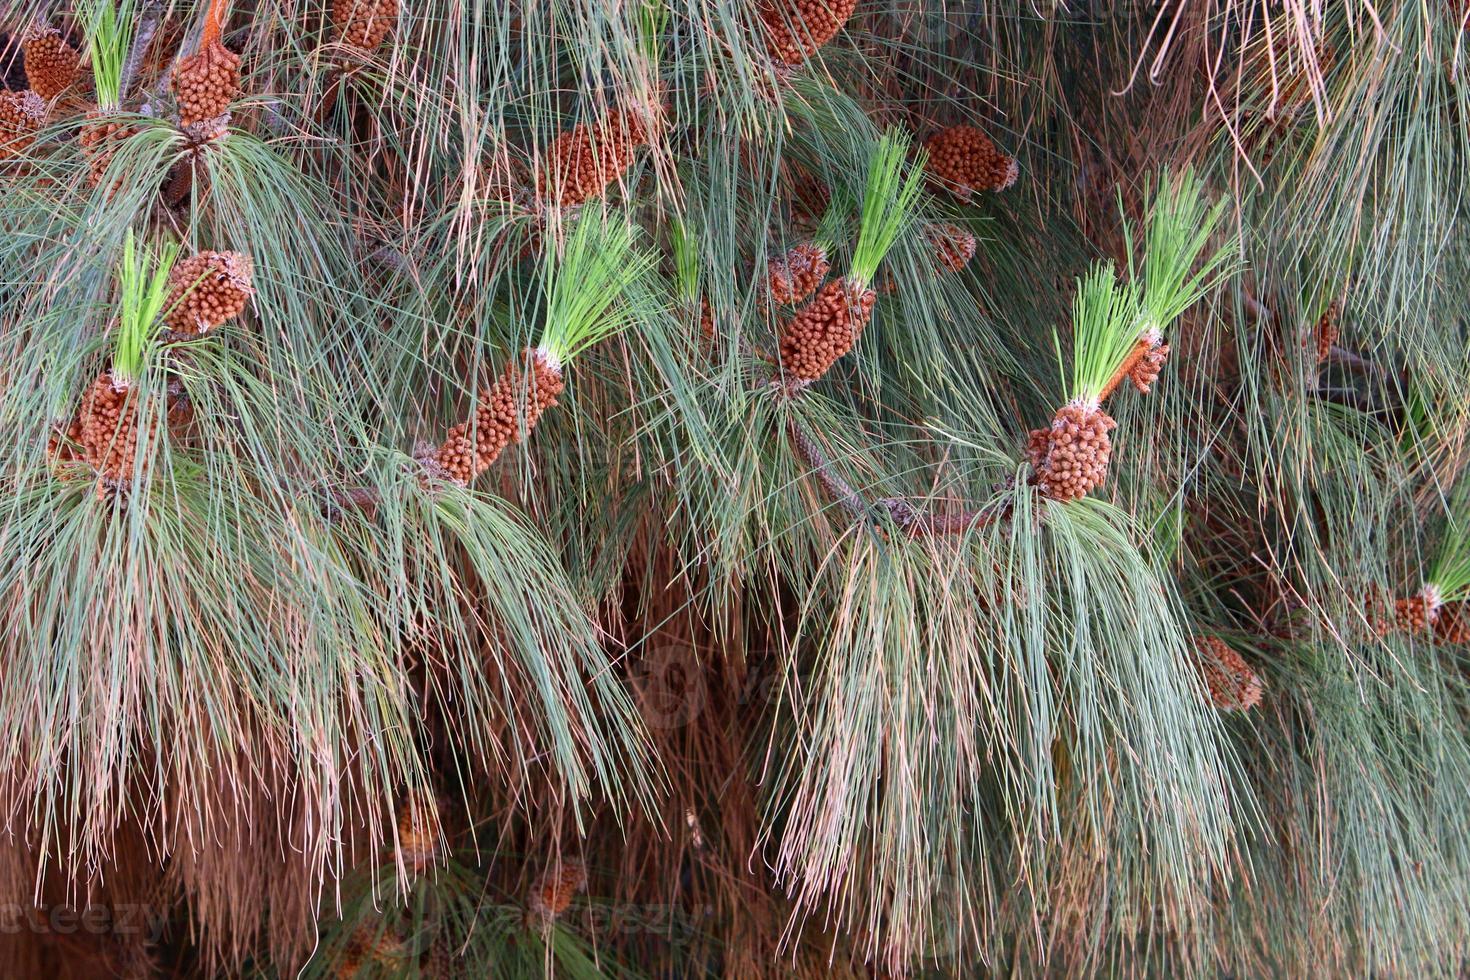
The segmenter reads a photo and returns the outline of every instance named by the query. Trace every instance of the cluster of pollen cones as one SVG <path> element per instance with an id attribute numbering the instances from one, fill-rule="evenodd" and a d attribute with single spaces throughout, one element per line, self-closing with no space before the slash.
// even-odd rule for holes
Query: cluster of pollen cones
<path id="1" fill-rule="evenodd" d="M 1195 664 L 1206 685 L 1211 703 L 1220 711 L 1247 711 L 1260 702 L 1264 685 L 1260 676 L 1238 653 L 1222 640 L 1213 636 L 1195 636 L 1194 641 Z"/>
<path id="2" fill-rule="evenodd" d="M 83 464 L 99 477 L 98 494 L 104 496 L 129 484 L 133 476 L 138 449 L 138 408 L 136 388 L 117 382 L 110 371 L 104 371 L 86 391 L 75 416 L 65 432 L 52 438 L 48 447 L 48 456 L 59 477 L 66 478 L 76 465 Z M 186 402 L 181 399 L 171 403 L 166 420 L 171 429 L 177 430 L 187 425 L 190 413 Z M 149 424 L 150 433 L 156 432 L 158 419 Z"/>
<path id="3" fill-rule="evenodd" d="M 876 296 L 874 290 L 846 278 L 830 281 L 784 325 L 780 338 L 780 361 L 784 374 L 799 381 L 812 381 L 822 378 L 837 360 L 849 351 L 871 318 Z"/>
<path id="4" fill-rule="evenodd" d="M 397 19 L 399 11 L 399 0 L 333 0 L 331 7 L 331 18 L 336 38 L 343 44 L 369 52 L 379 47 L 391 31 Z"/>
<path id="5" fill-rule="evenodd" d="M 17 91 L 0 91 L 0 161 L 21 155 L 33 144 L 37 132 L 44 123 L 46 115 L 45 101 L 33 90 Z"/>
<path id="6" fill-rule="evenodd" d="M 936 266 L 939 270 L 957 272 L 963 269 L 973 257 L 977 249 L 977 238 L 973 233 L 952 223 L 928 225 L 924 231 L 924 236 L 934 250 Z"/>
<path id="7" fill-rule="evenodd" d="M 555 405 L 565 386 L 561 369 L 542 352 L 526 349 L 520 363 L 512 359 L 498 379 L 482 392 L 473 418 L 451 428 L 444 442 L 426 458 L 426 464 L 433 475 L 464 485 L 469 483 L 493 464 L 509 443 L 520 441 L 522 417 L 527 434 L 533 429 L 544 412 Z"/>
<path id="8" fill-rule="evenodd" d="M 1000 191 L 1009 188 L 1016 180 L 1019 173 L 1017 161 L 1001 152 L 984 132 L 977 128 L 965 125 L 958 125 L 943 130 L 928 139 L 926 146 L 928 156 L 927 171 L 936 182 L 962 200 L 967 200 L 976 191 Z"/>
<path id="9" fill-rule="evenodd" d="M 1073 402 L 1058 410 L 1049 427 L 1030 431 L 1027 453 L 1036 476 L 1037 486 L 1044 495 L 1057 501 L 1072 501 L 1082 498 L 1106 480 L 1111 452 L 1110 432 L 1116 425 L 1116 421 L 1098 406 Z"/>
<path id="10" fill-rule="evenodd" d="M 764 31 L 767 50 L 773 60 L 783 65 L 794 66 L 803 63 L 835 36 L 852 14 L 856 6 L 856 0 L 760 0 L 756 8 Z"/>
<path id="11" fill-rule="evenodd" d="M 582 862 L 568 859 L 560 861 L 547 867 L 533 886 L 528 903 L 530 912 L 543 923 L 548 924 L 563 915 L 571 905 L 576 895 L 587 887 L 588 878 L 586 868 Z"/>
<path id="12" fill-rule="evenodd" d="M 89 168 L 89 185 L 95 187 L 101 184 L 105 174 L 120 144 L 128 137 L 136 132 L 135 128 L 117 120 L 108 112 L 95 108 L 87 112 L 87 123 L 81 127 L 78 137 L 81 148 Z"/>
<path id="13" fill-rule="evenodd" d="M 397 823 L 399 852 L 406 867 L 416 874 L 422 873 L 432 865 L 436 851 L 435 824 L 437 820 L 437 806 L 431 798 L 419 798 L 417 805 L 405 804 L 400 811 Z"/>
<path id="14" fill-rule="evenodd" d="M 559 135 L 547 150 L 547 169 L 538 178 L 537 198 L 560 208 L 570 208 L 601 197 L 612 183 L 622 177 L 632 164 L 636 150 L 649 142 L 651 127 L 642 112 L 629 109 L 612 110 L 599 122 L 579 125 Z"/>
<path id="15" fill-rule="evenodd" d="M 1334 299 L 1327 307 L 1317 321 L 1307 343 L 1315 346 L 1316 359 L 1318 363 L 1326 361 L 1340 337 L 1340 328 L 1339 323 L 1344 306 L 1340 299 Z"/>
<path id="16" fill-rule="evenodd" d="M 80 55 L 56 28 L 42 27 L 31 33 L 23 43 L 25 70 L 28 85 L 40 98 L 48 102 L 65 92 L 77 81 L 80 75 Z"/>
<path id="17" fill-rule="evenodd" d="M 180 121 L 187 131 L 206 139 L 216 137 L 225 131 L 231 104 L 240 92 L 240 56 L 231 51 L 216 38 L 206 42 L 197 53 L 180 60 L 174 72 L 173 86 L 177 101 Z"/>
<path id="18" fill-rule="evenodd" d="M 170 272 L 168 290 L 164 305 L 165 317 L 169 327 L 175 334 L 188 336 L 201 334 L 240 315 L 253 293 L 252 281 L 253 267 L 249 256 L 236 252 L 207 250 L 179 261 Z"/>
<path id="19" fill-rule="evenodd" d="M 1370 591 L 1366 603 L 1368 620 L 1375 634 L 1381 637 L 1395 632 L 1418 637 L 1432 631 L 1436 638 L 1445 643 L 1462 644 L 1470 640 L 1470 618 L 1463 602 L 1446 603 L 1441 598 L 1439 590 L 1433 586 L 1426 586 L 1418 594 L 1395 600 L 1388 609 L 1377 592 Z"/>
<path id="20" fill-rule="evenodd" d="M 830 263 L 825 249 L 813 244 L 800 244 L 793 247 L 783 255 L 768 261 L 767 274 L 769 295 L 772 302 L 783 305 L 791 305 L 806 299 L 824 281 L 830 270 Z"/>

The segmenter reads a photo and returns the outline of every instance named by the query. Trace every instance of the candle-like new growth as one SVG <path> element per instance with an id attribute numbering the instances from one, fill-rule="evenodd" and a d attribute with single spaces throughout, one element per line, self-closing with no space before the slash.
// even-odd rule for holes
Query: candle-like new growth
<path id="1" fill-rule="evenodd" d="M 84 25 L 89 59 L 93 75 L 95 94 L 98 108 L 105 111 L 115 111 L 120 107 L 122 95 L 121 86 L 123 67 L 131 47 L 135 27 L 134 0 L 86 0 L 80 6 L 79 13 Z"/>
<path id="2" fill-rule="evenodd" d="M 1435 605 L 1464 601 L 1470 598 L 1470 535 L 1463 524 L 1452 519 L 1447 527 L 1440 551 L 1433 564 L 1425 581 L 1425 591 L 1432 594 Z"/>
<path id="3" fill-rule="evenodd" d="M 131 383 L 137 376 L 146 347 L 157 334 L 169 289 L 169 275 L 178 250 L 176 245 L 166 244 L 157 256 L 137 246 L 133 233 L 129 231 L 124 243 L 122 260 L 118 270 L 119 300 L 119 320 L 116 330 L 112 368 L 112 378 L 115 386 L 121 387 Z"/>
<path id="4" fill-rule="evenodd" d="M 922 192 L 923 160 L 908 163 L 909 140 L 894 130 L 879 139 L 870 160 L 859 222 L 858 240 L 848 276 L 829 282 L 783 326 L 780 339 L 780 363 L 785 374 L 802 383 L 820 379 L 851 347 L 871 317 L 877 293 L 870 287 L 881 261 L 909 222 Z"/>
<path id="5" fill-rule="evenodd" d="M 1174 179 L 1166 170 L 1155 189 L 1146 233 L 1141 273 L 1131 267 L 1132 237 L 1125 222 L 1124 231 L 1130 254 L 1130 276 L 1141 283 L 1140 300 L 1143 318 L 1140 333 L 1155 329 L 1161 333 L 1178 317 L 1233 271 L 1234 252 L 1226 245 L 1210 250 L 1210 243 L 1218 231 L 1224 216 L 1225 200 L 1212 203 L 1205 198 L 1201 181 L 1190 169 Z"/>
<path id="6" fill-rule="evenodd" d="M 858 238 L 848 279 L 864 288 L 871 284 L 881 262 L 910 221 L 923 190 L 924 153 L 920 152 L 909 164 L 910 140 L 897 130 L 890 130 L 881 137 L 870 160 L 861 212 Z"/>
<path id="7" fill-rule="evenodd" d="M 596 210 L 578 221 L 566 241 L 560 258 L 552 254 L 543 267 L 543 286 L 546 299 L 545 322 L 537 349 L 559 368 L 589 346 L 630 326 L 632 318 L 624 297 L 651 270 L 652 258 L 634 248 L 635 228 L 620 215 L 609 217 Z"/>
<path id="8" fill-rule="evenodd" d="M 1124 363 L 1139 337 L 1140 305 L 1135 285 L 1120 282 L 1111 262 L 1100 262 L 1078 281 L 1078 288 L 1073 300 L 1074 349 L 1070 383 L 1067 390 L 1069 399 L 1082 405 L 1097 406 L 1119 367 Z"/>

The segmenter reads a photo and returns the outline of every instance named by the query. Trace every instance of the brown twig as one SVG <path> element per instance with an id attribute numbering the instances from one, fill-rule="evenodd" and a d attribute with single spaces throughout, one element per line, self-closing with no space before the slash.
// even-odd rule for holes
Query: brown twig
<path id="1" fill-rule="evenodd" d="M 1000 507 L 944 513 L 933 512 L 915 506 L 905 498 L 892 497 L 880 499 L 870 508 L 855 489 L 833 471 L 830 462 L 815 441 L 793 417 L 788 420 L 788 432 L 795 450 L 826 490 L 854 520 L 871 520 L 875 511 L 885 512 L 897 527 L 910 538 L 922 538 L 964 533 L 973 527 L 986 525 L 1009 516 L 1012 510 L 1009 504 Z"/>
<path id="2" fill-rule="evenodd" d="M 125 99 L 142 59 L 154 36 L 164 11 L 163 0 L 148 0 L 142 11 L 137 32 L 121 73 L 118 96 L 120 101 Z"/>

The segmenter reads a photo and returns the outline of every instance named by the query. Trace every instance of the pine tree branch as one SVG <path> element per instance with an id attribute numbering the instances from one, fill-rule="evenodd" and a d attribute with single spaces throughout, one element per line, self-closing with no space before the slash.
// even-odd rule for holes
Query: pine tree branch
<path id="1" fill-rule="evenodd" d="M 148 0 L 142 11 L 138 29 L 121 73 L 118 95 L 120 100 L 125 100 L 133 79 L 156 31 L 164 10 L 163 0 Z"/>
<path id="2" fill-rule="evenodd" d="M 854 488 L 834 472 L 830 462 L 815 441 L 794 417 L 788 420 L 788 432 L 797 454 L 811 469 L 814 475 L 832 497 L 856 520 L 871 520 L 875 510 L 883 512 L 910 538 L 934 537 L 964 533 L 973 527 L 984 526 L 1010 516 L 1011 508 L 1009 504 L 999 507 L 961 510 L 956 512 L 940 513 L 916 507 L 905 498 L 893 497 L 879 499 L 871 508 Z"/>

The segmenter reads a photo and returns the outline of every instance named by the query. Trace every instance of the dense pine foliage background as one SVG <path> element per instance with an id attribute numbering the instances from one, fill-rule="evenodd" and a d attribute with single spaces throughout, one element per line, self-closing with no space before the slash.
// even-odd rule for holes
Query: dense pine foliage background
<path id="1" fill-rule="evenodd" d="M 0 28 L 0 964 L 6 976 L 1462 976 L 1470 964 L 1470 527 L 1467 356 L 1470 10 L 1461 0 L 950 3 L 927 0 L 330 0 L 4 0 Z"/>

